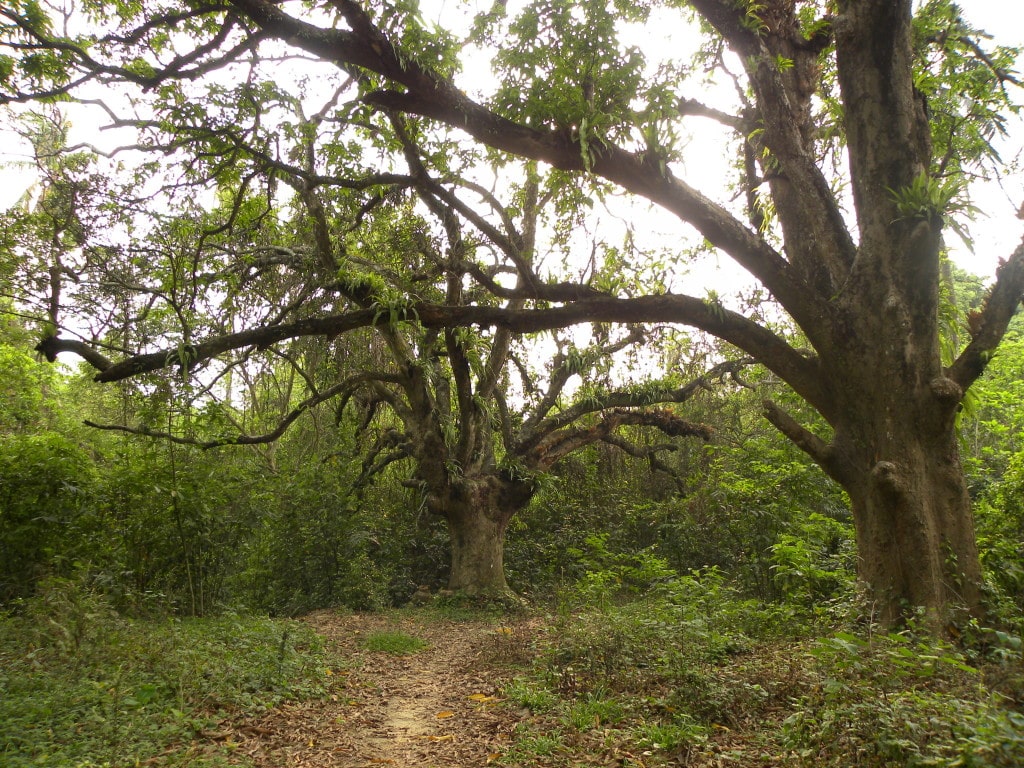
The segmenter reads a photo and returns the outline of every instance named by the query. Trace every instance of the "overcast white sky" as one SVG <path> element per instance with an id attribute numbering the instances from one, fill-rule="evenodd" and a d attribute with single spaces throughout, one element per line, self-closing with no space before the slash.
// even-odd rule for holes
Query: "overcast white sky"
<path id="1" fill-rule="evenodd" d="M 999 260 L 1009 255 L 1020 240 L 1024 225 L 1015 215 L 1024 198 L 1024 168 L 1010 166 L 1001 182 L 975 186 L 973 190 L 976 203 L 983 213 L 972 228 L 976 246 L 972 255 L 950 233 L 949 244 L 954 251 L 954 257 L 963 268 L 983 276 L 992 275 Z M 1024 45 L 1024 25 L 1011 20 L 1006 0 L 961 0 L 960 4 L 966 17 L 973 25 L 989 31 L 997 42 L 1009 45 Z M 706 150 L 707 137 L 702 142 L 698 136 L 687 156 L 682 169 L 687 180 L 700 188 L 702 175 L 707 178 L 702 160 L 718 161 L 722 153 Z M 17 200 L 33 180 L 28 171 L 9 168 L 0 172 L 0 207 L 7 207 Z M 1018 119 L 1013 126 L 1013 135 L 1001 143 L 1000 150 L 1007 161 L 1019 160 L 1024 146 L 1024 124 Z M 10 135 L 1 132 L 0 161 L 17 161 L 20 154 Z M 455 6 L 466 6 L 458 0 L 436 0 L 438 15 L 443 16 Z M 656 29 L 647 42 L 655 42 L 660 35 Z M 479 0 L 478 4 L 489 6 L 491 0 Z M 1017 96 L 1024 101 L 1024 91 Z M 117 143 L 105 141 L 108 147 Z M 430 0 L 423 5 L 434 5 Z"/>
<path id="2" fill-rule="evenodd" d="M 1011 135 L 1000 143 L 999 149 L 1005 161 L 1018 161 L 1016 172 L 1010 172 L 998 183 L 976 185 L 972 192 L 976 203 L 983 213 L 971 228 L 975 239 L 974 253 L 968 253 L 951 235 L 949 244 L 954 251 L 953 257 L 962 268 L 986 277 L 992 275 L 1000 259 L 1008 257 L 1020 240 L 1024 227 L 1024 223 L 1016 217 L 1017 210 L 1024 202 L 1024 168 L 1019 164 L 1024 160 L 1021 156 L 1024 151 L 1024 123 L 1018 118 L 1013 122 Z M 1024 46 L 1024 6 L 1004 0 L 960 0 L 960 5 L 966 19 L 975 26 L 988 31 L 997 43 L 1010 46 Z M 1024 99 L 1024 92 L 1018 89 L 1017 100 Z"/>

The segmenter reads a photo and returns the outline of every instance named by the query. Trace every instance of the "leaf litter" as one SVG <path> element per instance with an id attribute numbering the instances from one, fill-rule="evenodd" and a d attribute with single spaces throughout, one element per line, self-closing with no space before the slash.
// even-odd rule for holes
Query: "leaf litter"
<path id="1" fill-rule="evenodd" d="M 457 621 L 428 615 L 358 614 L 318 611 L 303 619 L 323 636 L 329 657 L 340 661 L 324 672 L 330 690 L 327 699 L 286 704 L 258 716 L 235 718 L 203 737 L 231 746 L 233 764 L 251 763 L 259 768 L 367 768 L 378 766 L 467 768 L 492 764 L 507 748 L 520 715 L 497 707 L 504 678 L 512 674 L 506 665 L 495 663 L 495 624 L 484 620 Z M 400 631 L 426 641 L 430 645 L 414 654 L 400 655 L 365 650 L 361 641 L 369 634 L 384 631 Z"/>

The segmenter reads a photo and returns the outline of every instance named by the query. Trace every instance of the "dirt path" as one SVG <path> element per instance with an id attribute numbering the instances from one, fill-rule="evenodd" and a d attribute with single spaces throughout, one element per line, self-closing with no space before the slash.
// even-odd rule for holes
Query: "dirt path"
<path id="1" fill-rule="evenodd" d="M 304 619 L 326 638 L 331 658 L 347 660 L 344 666 L 324 672 L 334 678 L 330 700 L 285 706 L 232 728 L 230 738 L 237 744 L 236 753 L 250 757 L 260 768 L 321 768 L 359 768 L 384 765 L 449 768 L 484 766 L 500 756 L 518 719 L 512 711 L 495 709 L 501 678 L 510 674 L 507 661 L 527 643 L 528 625 L 503 626 L 484 621 L 454 621 L 427 615 L 345 615 L 323 610 Z M 429 648 L 403 656 L 365 650 L 362 643 L 369 634 L 384 631 L 399 631 L 429 642 Z"/>

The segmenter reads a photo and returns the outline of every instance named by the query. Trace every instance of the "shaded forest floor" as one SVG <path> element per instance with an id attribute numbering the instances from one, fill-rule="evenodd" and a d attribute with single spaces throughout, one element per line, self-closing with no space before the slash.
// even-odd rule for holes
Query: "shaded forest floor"
<path id="1" fill-rule="evenodd" d="M 589 600 L 542 615 L 495 616 L 436 607 L 368 614 L 321 610 L 294 622 L 231 614 L 201 619 L 131 619 L 117 614 L 102 598 L 73 582 L 53 581 L 17 615 L 0 616 L 0 767 L 124 765 L 201 768 L 359 768 L 388 765 L 412 768 L 727 768 L 837 768 L 912 765 L 1017 768 L 1024 764 L 1024 659 L 1019 632 L 979 629 L 969 643 L 955 645 L 909 629 L 887 634 L 870 625 L 815 625 L 789 607 L 737 599 L 713 573 L 702 580 L 685 576 L 635 601 Z"/>
<path id="2" fill-rule="evenodd" d="M 337 664 L 324 672 L 333 679 L 325 700 L 288 703 L 255 719 L 240 719 L 204 736 L 232 744 L 239 762 L 251 761 L 262 768 L 358 768 L 384 765 L 457 768 L 492 765 L 611 766 L 769 766 L 783 763 L 764 750 L 766 734 L 778 729 L 784 710 L 762 710 L 757 721 L 746 723 L 754 732 L 720 726 L 697 748 L 667 750 L 652 741 L 646 744 L 602 722 L 602 713 L 584 714 L 592 720 L 565 729 L 566 722 L 536 713 L 503 695 L 503 689 L 536 660 L 537 642 L 550 626 L 536 618 L 450 619 L 429 611 L 355 615 L 321 610 L 302 619 L 325 639 L 327 657 Z M 426 648 L 407 653 L 368 650 L 367 640 L 384 633 L 425 640 Z M 800 673 L 791 664 L 782 680 L 771 685 L 791 691 Z M 518 741 L 530 744 L 534 752 L 524 754 Z"/>
<path id="3" fill-rule="evenodd" d="M 328 657 L 337 660 L 337 666 L 324 672 L 334 679 L 326 700 L 286 704 L 257 719 L 238 722 L 212 736 L 237 743 L 237 754 L 253 761 L 257 766 L 311 768 L 393 765 L 402 766 L 482 766 L 501 757 L 520 716 L 499 704 L 501 687 L 512 671 L 510 651 L 532 631 L 530 620 L 501 624 L 482 619 L 453 620 L 426 613 L 352 614 L 321 610 L 302 619 L 325 639 Z M 366 648 L 367 639 L 390 633 L 426 641 L 426 648 L 406 653 L 370 650 Z"/>
<path id="4" fill-rule="evenodd" d="M 268 768 L 358 768 L 387 765 L 415 768 L 466 768 L 493 765 L 508 768 L 726 768 L 766 768 L 770 766 L 875 766 L 903 764 L 1017 766 L 1024 755 L 1024 718 L 1019 715 L 1020 658 L 975 670 L 952 648 L 898 634 L 867 641 L 842 632 L 825 639 L 807 637 L 746 642 L 711 631 L 689 636 L 684 628 L 654 620 L 646 630 L 637 615 L 620 625 L 612 613 L 490 619 L 479 616 L 463 618 L 428 609 L 369 615 L 320 611 L 302 620 L 325 639 L 329 691 L 319 700 L 285 704 L 259 717 L 235 721 L 212 737 L 232 742 L 233 762 Z M 664 654 L 674 636 L 679 644 L 671 674 L 651 662 Z M 380 650 L 370 641 L 383 636 L 418 643 L 418 647 Z M 994 674 L 1012 683 L 1003 694 L 988 693 Z"/>

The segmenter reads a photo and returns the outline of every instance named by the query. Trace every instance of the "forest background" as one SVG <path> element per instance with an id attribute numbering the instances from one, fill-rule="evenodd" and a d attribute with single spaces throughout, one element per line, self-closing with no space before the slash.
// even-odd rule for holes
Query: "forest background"
<path id="1" fill-rule="evenodd" d="M 719 662 L 749 643 L 822 634 L 831 675 L 849 675 L 839 693 L 806 694 L 805 719 L 790 724 L 791 750 L 820 756 L 830 715 L 867 706 L 883 668 L 897 689 L 918 691 L 905 680 L 919 673 L 933 683 L 951 670 L 990 670 L 971 695 L 939 685 L 939 699 L 900 700 L 891 722 L 933 723 L 915 736 L 859 734 L 878 754 L 1011 765 L 1020 754 L 1020 619 L 1024 605 L 1024 454 L 1021 449 L 1024 342 L 1019 317 L 1012 322 L 958 415 L 955 433 L 974 514 L 987 613 L 984 619 L 961 617 L 936 639 L 933 617 L 907 611 L 878 645 L 862 645 L 876 619 L 894 626 L 857 587 L 857 544 L 849 497 L 765 416 L 766 399 L 820 432 L 819 416 L 775 374 L 709 337 L 663 322 L 642 330 L 595 323 L 589 333 L 510 334 L 419 328 L 404 297 L 445 273 L 438 297 L 471 304 L 478 286 L 520 301 L 481 258 L 452 279 L 451 253 L 500 253 L 526 282 L 535 273 L 534 252 L 587 254 L 557 264 L 566 281 L 547 285 L 549 302 L 585 298 L 588 289 L 633 294 L 672 288 L 687 270 L 662 251 L 633 262 L 631 235 L 594 228 L 589 211 L 607 189 L 579 190 L 557 174 L 526 164 L 516 170 L 508 203 L 470 171 L 487 154 L 461 153 L 444 171 L 491 206 L 485 217 L 438 188 L 407 183 L 453 148 L 394 117 L 360 126 L 380 142 L 338 150 L 361 159 L 367 149 L 406 162 L 347 189 L 385 189 L 357 200 L 327 199 L 354 238 L 344 241 L 358 268 L 330 269 L 331 289 L 373 316 L 372 329 L 326 336 L 326 345 L 294 337 L 262 357 L 235 357 L 229 369 L 189 369 L 193 341 L 231 328 L 202 314 L 205 299 L 230 297 L 237 317 L 255 317 L 257 301 L 209 291 L 208 277 L 229 278 L 272 307 L 310 306 L 305 284 L 286 276 L 298 242 L 320 238 L 318 201 L 291 181 L 301 205 L 266 216 L 283 178 L 302 171 L 323 117 L 267 91 L 295 113 L 293 166 L 276 166 L 250 145 L 242 161 L 211 137 L 174 191 L 200 205 L 145 224 L 153 248 L 120 263 L 119 238 L 140 221 L 91 206 L 113 190 L 86 148 L 68 148 L 69 127 L 58 110 L 45 107 L 19 124 L 41 178 L 35 190 L 4 219 L 5 322 L 0 330 L 0 372 L 9 389 L 0 406 L 0 597 L 7 609 L 5 654 L 29 631 L 31 653 L 74 659 L 102 644 L 103 626 L 118 616 L 160 627 L 167 617 L 295 616 L 323 607 L 375 610 L 406 604 L 422 585 L 433 593 L 452 586 L 454 526 L 431 506 L 431 459 L 443 487 L 481 455 L 503 468 L 501 493 L 517 497 L 498 561 L 511 589 L 534 605 L 596 611 L 594 634 L 575 637 L 577 654 L 603 647 L 605 670 L 633 663 L 643 644 L 685 644 L 686 609 L 704 613 L 701 650 Z M 31 349 L 59 329 L 131 358 L 173 344 L 145 374 L 97 387 L 87 367 L 71 372 L 36 359 Z M 991 296 L 985 279 L 944 263 L 942 339 L 954 355 L 966 345 Z M 677 691 L 688 691 L 688 720 L 673 714 L 679 700 L 660 713 L 684 746 L 698 743 L 724 714 L 709 704 L 723 688 L 672 677 Z M 806 340 L 766 296 L 747 290 L 701 297 L 713 324 L 725 310 L 747 312 L 796 349 Z M 424 352 L 442 348 L 446 374 L 430 381 L 430 408 L 394 396 Z M 418 420 L 447 398 L 458 402 L 464 429 L 430 445 Z M 503 432 L 518 404 L 544 406 L 517 424 L 537 431 L 516 442 Z M 189 272 L 187 253 L 197 239 L 210 245 L 210 273 Z M 77 258 L 90 251 L 103 257 L 103 269 L 79 271 Z M 588 160 L 576 123 L 576 157 L 588 173 L 603 150 Z M 960 720 L 970 731 L 946 742 L 934 734 Z M 969 221 L 949 214 L 946 235 L 969 234 Z M 940 658 L 931 673 L 898 665 L 914 659 Z M 675 140 L 661 118 L 648 146 Z M 77 311 L 103 321 L 84 328 L 66 320 Z M 225 90 L 217 109 L 248 108 Z M 414 31 L 416 15 L 403 7 L 394 19 Z M 195 117 L 188 99 L 175 103 L 176 118 Z M 460 401 L 461 377 L 474 379 L 473 397 Z M 167 691 L 141 683 L 143 704 Z M 141 289 L 134 270 L 156 267 Z M 460 589 L 481 576 L 470 562 Z M 697 243 L 688 257 L 707 258 L 707 243 Z M 467 234 L 470 224 L 488 236 L 484 245 Z M 610 194 L 608 219 L 623 215 Z M 583 663 L 566 652 L 561 670 Z M 950 4 L 926 4 L 939 19 Z M 879 653 L 881 668 L 860 662 Z M 614 616 L 616 632 L 597 631 Z M 393 259 L 405 249 L 420 261 Z M 969 173 L 993 172 L 982 162 Z"/>

